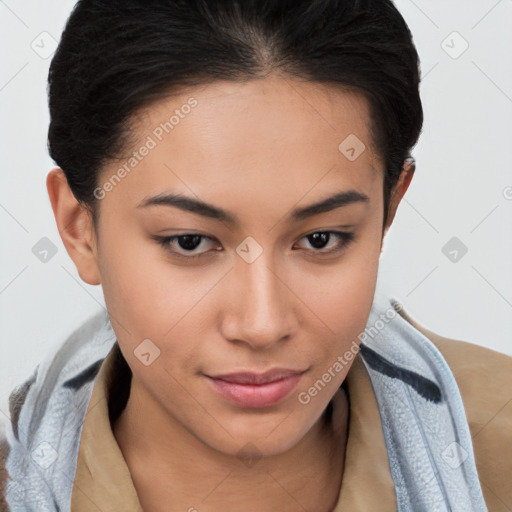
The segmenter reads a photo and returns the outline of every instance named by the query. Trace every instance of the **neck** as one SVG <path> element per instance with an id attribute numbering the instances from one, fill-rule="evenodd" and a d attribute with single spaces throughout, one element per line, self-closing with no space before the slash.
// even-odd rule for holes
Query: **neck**
<path id="1" fill-rule="evenodd" d="M 230 509 L 240 509 L 248 512 L 266 510 L 294 511 L 302 509 L 318 512 L 330 512 L 337 503 L 343 474 L 348 418 L 348 401 L 342 388 L 334 395 L 332 419 L 328 419 L 324 413 L 303 438 L 292 449 L 275 455 L 251 459 L 221 453 L 201 441 L 160 409 L 160 414 L 149 413 L 151 400 L 134 378 L 127 405 L 113 425 L 113 432 L 128 466 L 142 507 L 153 512 L 169 511 L 169 503 L 173 503 L 173 510 L 225 511 L 228 503 Z"/>

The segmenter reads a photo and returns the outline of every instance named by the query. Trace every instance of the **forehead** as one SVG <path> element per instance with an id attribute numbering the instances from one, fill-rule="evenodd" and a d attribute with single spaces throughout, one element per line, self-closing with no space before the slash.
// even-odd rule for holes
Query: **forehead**
<path id="1" fill-rule="evenodd" d="M 137 143 L 130 149 L 139 153 L 136 158 L 130 153 L 123 162 L 130 170 L 116 188 L 118 193 L 123 189 L 122 199 L 135 207 L 146 197 L 168 191 L 193 194 L 204 199 L 227 195 L 230 200 L 264 196 L 296 203 L 306 194 L 314 194 L 315 189 L 325 197 L 325 190 L 356 188 L 372 196 L 372 190 L 381 186 L 382 168 L 374 152 L 370 131 L 369 105 L 363 96 L 329 85 L 300 81 L 291 78 L 270 77 L 246 82 L 217 81 L 207 85 L 194 87 L 154 103 L 137 114 L 133 130 Z M 121 166 L 117 163 L 108 167 L 101 178 L 106 179 Z"/>

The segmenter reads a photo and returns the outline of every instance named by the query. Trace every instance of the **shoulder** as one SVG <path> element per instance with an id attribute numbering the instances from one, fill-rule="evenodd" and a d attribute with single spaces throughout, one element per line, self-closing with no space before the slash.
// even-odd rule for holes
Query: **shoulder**
<path id="1" fill-rule="evenodd" d="M 475 459 L 483 493 L 490 512 L 505 512 L 512 508 L 512 357 L 508 355 L 465 341 L 444 337 L 426 328 L 402 309 L 399 313 L 412 325 L 429 339 L 438 348 L 452 371 L 458 386 L 464 406 L 472 439 Z"/>

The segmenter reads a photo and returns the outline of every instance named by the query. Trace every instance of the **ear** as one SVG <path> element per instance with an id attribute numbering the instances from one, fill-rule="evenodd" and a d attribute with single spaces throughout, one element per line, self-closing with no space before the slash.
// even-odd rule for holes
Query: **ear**
<path id="1" fill-rule="evenodd" d="M 97 260 L 97 246 L 95 233 L 90 212 L 76 200 L 69 186 L 63 170 L 59 168 L 55 168 L 48 174 L 46 183 L 50 201 L 60 236 L 67 251 L 74 263 L 82 280 L 91 285 L 97 285 L 101 283 L 100 275 Z"/>
<path id="2" fill-rule="evenodd" d="M 393 221 L 398 207 L 410 184 L 415 171 L 415 159 L 409 156 L 404 162 L 403 168 L 399 178 L 396 184 L 391 191 L 388 212 L 384 233 L 386 233 Z"/>

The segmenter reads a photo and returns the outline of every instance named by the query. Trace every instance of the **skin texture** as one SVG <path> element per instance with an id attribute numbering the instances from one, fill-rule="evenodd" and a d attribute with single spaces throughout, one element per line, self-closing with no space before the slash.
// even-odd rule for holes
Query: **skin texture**
<path id="1" fill-rule="evenodd" d="M 374 295 L 383 240 L 383 166 L 370 140 L 368 106 L 364 97 L 326 85 L 272 76 L 244 83 L 218 82 L 195 88 L 149 106 L 137 116 L 135 151 L 151 136 L 158 144 L 101 199 L 97 232 L 87 211 L 76 202 L 59 167 L 50 172 L 46 184 L 61 238 L 83 282 L 102 285 L 109 314 L 122 351 L 133 373 L 130 398 L 113 430 L 128 465 L 143 508 L 154 511 L 177 510 L 220 511 L 239 510 L 326 511 L 336 503 L 341 483 L 348 421 L 348 401 L 340 387 L 351 365 L 347 364 L 306 406 L 298 401 L 298 393 L 308 390 L 349 347 L 366 326 Z M 236 406 L 212 390 L 205 376 L 246 370 L 260 373 L 275 366 L 306 370 L 296 388 L 276 406 L 253 409 Z M 137 208 L 145 198 L 167 192 L 181 193 L 227 210 L 239 218 L 239 225 L 231 225 L 165 205 Z M 370 201 L 350 204 L 294 223 L 285 219 L 292 208 L 313 204 L 339 191 L 352 189 L 368 195 Z M 210 237 L 188 252 L 206 254 L 195 260 L 178 259 L 151 237 L 178 235 L 197 233 Z M 338 252 L 321 254 L 344 244 L 334 236 L 315 247 L 306 235 L 329 230 L 354 232 L 354 240 Z M 158 141 L 153 130 L 194 97 L 198 104 Z M 351 162 L 337 147 L 350 134 L 355 134 L 367 147 L 357 159 Z M 414 173 L 405 169 L 394 191 L 387 222 L 388 228 Z M 147 338 L 160 350 L 160 355 L 146 367 L 133 352 Z M 261 255 L 249 264 L 236 250 L 249 235 L 263 249 Z M 125 161 L 106 165 L 99 180 L 101 187 Z M 334 396 L 334 422 L 326 423 L 322 412 Z M 188 250 L 175 239 L 170 248 L 186 256 Z M 244 464 L 239 454 L 255 458 L 254 464 Z"/>

